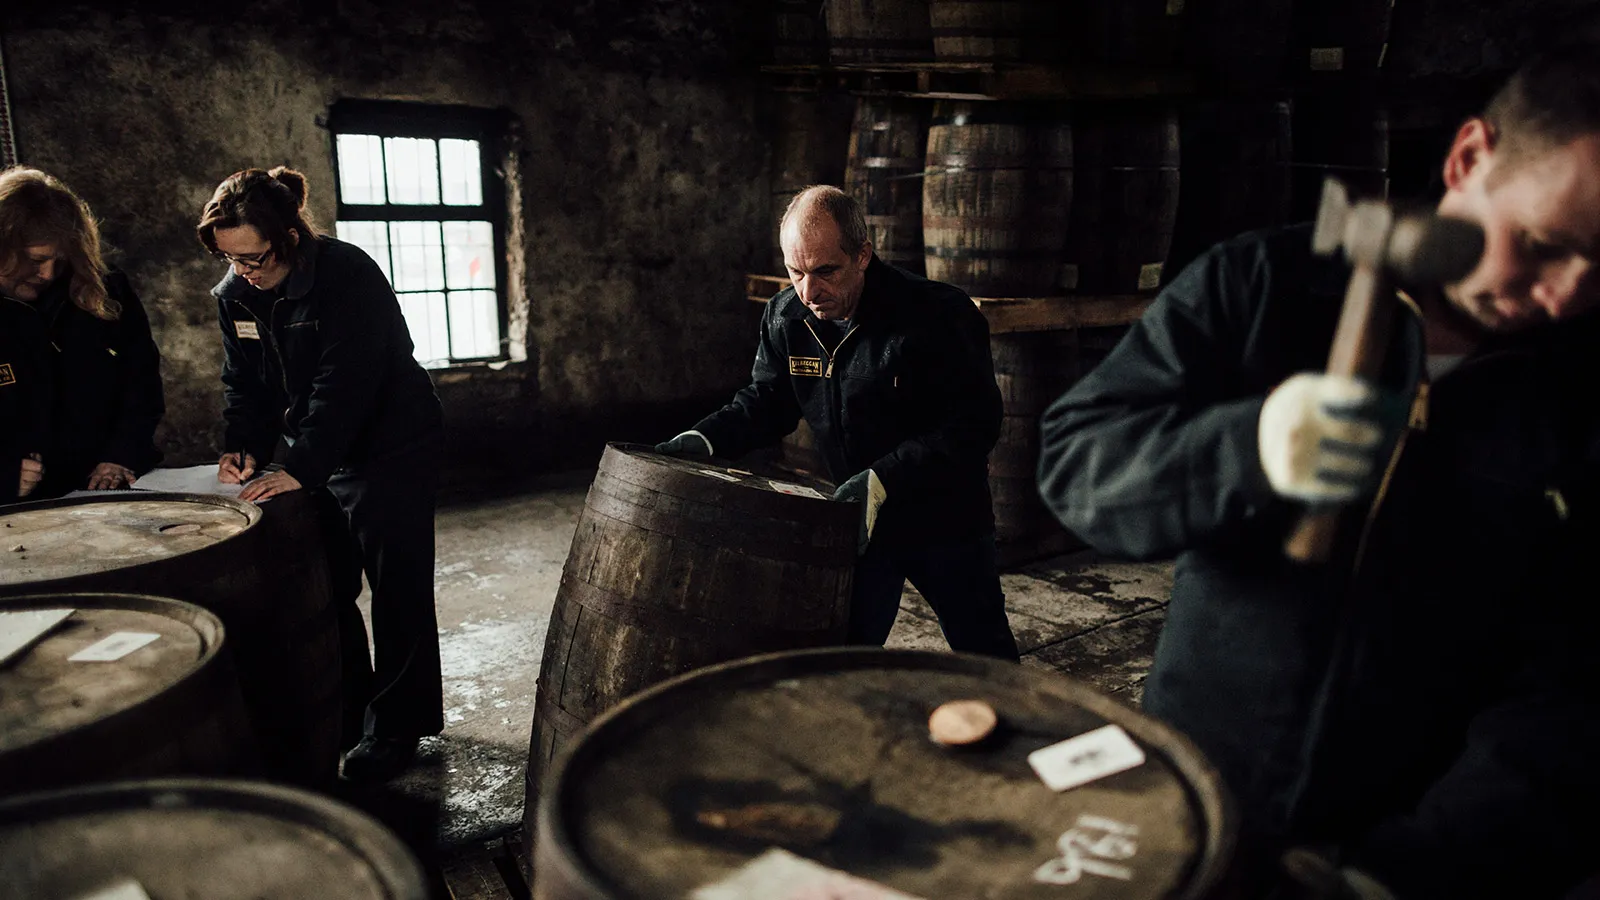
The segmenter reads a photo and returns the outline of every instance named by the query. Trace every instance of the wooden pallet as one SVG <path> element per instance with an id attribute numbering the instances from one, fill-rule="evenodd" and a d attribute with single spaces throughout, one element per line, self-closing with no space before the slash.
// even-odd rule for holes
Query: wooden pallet
<path id="1" fill-rule="evenodd" d="M 1011 100 L 1123 100 L 1183 96 L 1195 92 L 1196 80 L 1192 72 L 1180 69 L 1092 68 L 984 62 L 913 62 L 895 63 L 771 65 L 762 67 L 774 89 L 793 92 L 842 91 L 863 95 L 970 101 Z"/>
<path id="2" fill-rule="evenodd" d="M 1137 321 L 1154 298 L 1154 293 L 1119 295 L 1074 295 L 1032 298 L 972 298 L 988 320 L 991 334 L 1067 330 L 1081 328 L 1126 325 Z M 772 296 L 790 285 L 788 277 L 748 274 L 746 278 L 747 297 L 752 302 L 767 303 Z"/>

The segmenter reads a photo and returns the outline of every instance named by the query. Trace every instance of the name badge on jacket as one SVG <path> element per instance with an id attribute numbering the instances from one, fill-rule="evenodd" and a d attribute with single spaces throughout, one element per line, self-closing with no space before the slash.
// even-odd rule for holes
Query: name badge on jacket
<path id="1" fill-rule="evenodd" d="M 256 322 L 248 320 L 241 320 L 235 319 L 234 322 L 236 330 L 236 334 L 239 339 L 250 339 L 259 340 L 258 326 Z"/>
<path id="2" fill-rule="evenodd" d="M 0 363 L 0 386 L 9 385 L 16 383 L 16 379 L 11 364 Z"/>
<path id="3" fill-rule="evenodd" d="M 790 357 L 789 362 L 790 375 L 821 377 L 823 373 L 823 361 L 819 358 Z"/>

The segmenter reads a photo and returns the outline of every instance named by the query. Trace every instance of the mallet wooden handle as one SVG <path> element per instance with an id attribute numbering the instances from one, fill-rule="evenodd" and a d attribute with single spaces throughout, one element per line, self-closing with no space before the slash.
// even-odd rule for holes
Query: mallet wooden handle
<path id="1" fill-rule="evenodd" d="M 1327 365 L 1327 373 L 1356 377 L 1375 382 L 1380 372 L 1392 322 L 1391 284 L 1380 266 L 1357 263 L 1352 272 Z M 1338 530 L 1341 508 L 1305 512 L 1285 543 L 1285 553 L 1291 559 L 1305 563 L 1326 561 L 1330 553 Z"/>

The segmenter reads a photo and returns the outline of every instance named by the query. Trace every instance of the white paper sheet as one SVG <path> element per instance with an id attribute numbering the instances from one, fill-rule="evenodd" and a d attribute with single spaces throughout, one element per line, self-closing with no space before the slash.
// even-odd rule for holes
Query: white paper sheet
<path id="1" fill-rule="evenodd" d="M 0 613 L 0 665 L 4 664 L 38 640 L 75 611 L 71 609 L 45 609 L 41 610 L 28 610 Z"/>
<path id="2" fill-rule="evenodd" d="M 211 494 L 237 498 L 242 490 L 242 486 L 237 484 L 224 484 L 217 481 L 217 464 L 203 464 L 184 468 L 161 468 L 155 469 L 138 478 L 133 486 L 137 490 L 188 493 Z"/>

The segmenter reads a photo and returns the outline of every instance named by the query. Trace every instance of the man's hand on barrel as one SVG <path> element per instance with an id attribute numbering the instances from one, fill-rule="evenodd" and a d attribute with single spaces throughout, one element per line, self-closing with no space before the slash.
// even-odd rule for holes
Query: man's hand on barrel
<path id="1" fill-rule="evenodd" d="M 678 456 L 710 457 L 714 453 L 709 441 L 701 432 L 691 430 L 682 433 L 669 440 L 655 445 L 654 451 L 665 455 Z"/>
<path id="2" fill-rule="evenodd" d="M 869 468 L 851 477 L 839 485 L 833 496 L 834 501 L 861 503 L 861 515 L 858 536 L 858 556 L 865 553 L 877 521 L 879 510 L 887 496 L 886 488 L 873 470 Z"/>
<path id="3" fill-rule="evenodd" d="M 135 473 L 129 469 L 116 463 L 104 462 L 96 466 L 90 475 L 86 485 L 88 490 L 112 490 L 126 488 L 132 486 L 136 479 Z"/>
<path id="4" fill-rule="evenodd" d="M 40 455 L 33 452 L 21 460 L 19 482 L 17 496 L 20 498 L 28 496 L 36 489 L 42 481 L 44 468 Z"/>
<path id="5" fill-rule="evenodd" d="M 285 470 L 270 472 L 251 482 L 241 491 L 240 499 L 247 501 L 265 500 L 282 493 L 300 489 L 302 484 Z"/>
<path id="6" fill-rule="evenodd" d="M 1300 373 L 1284 381 L 1265 399 L 1258 423 L 1258 447 L 1262 468 L 1273 489 L 1282 496 L 1314 504 L 1342 504 L 1352 502 L 1372 487 L 1383 466 L 1383 459 L 1404 420 L 1405 401 L 1360 379 L 1319 373 Z"/>
<path id="7" fill-rule="evenodd" d="M 219 461 L 218 476 L 219 483 L 228 484 L 242 484 L 254 475 L 256 471 L 256 461 L 252 454 L 240 452 L 223 454 Z"/>

